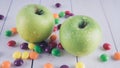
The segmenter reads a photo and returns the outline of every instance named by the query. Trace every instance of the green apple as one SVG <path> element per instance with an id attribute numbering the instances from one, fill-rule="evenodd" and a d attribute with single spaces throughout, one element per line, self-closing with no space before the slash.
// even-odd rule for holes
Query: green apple
<path id="1" fill-rule="evenodd" d="M 60 29 L 60 38 L 61 44 L 62 44 L 64 49 L 69 53 L 75 56 L 83 56 L 87 55 L 96 50 L 96 49 L 100 43 L 102 38 L 102 32 L 100 27 L 96 21 L 90 17 L 86 16 L 79 15 L 71 17 L 66 20 L 65 20 Z"/>
<path id="2" fill-rule="evenodd" d="M 48 38 L 50 35 L 53 29 L 54 25 L 54 19 L 53 15 L 50 10 L 49 11 L 46 7 L 39 5 L 35 4 L 32 4 L 28 5 L 21 9 L 17 16 L 17 25 L 16 23 L 17 30 L 20 36 L 25 40 L 29 42 L 36 43 L 36 42 L 40 42 Z"/>

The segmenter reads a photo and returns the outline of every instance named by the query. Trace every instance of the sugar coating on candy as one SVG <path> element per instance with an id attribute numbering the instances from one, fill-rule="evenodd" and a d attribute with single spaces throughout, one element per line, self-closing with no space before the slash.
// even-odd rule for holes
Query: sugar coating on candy
<path id="1" fill-rule="evenodd" d="M 53 15 L 55 19 L 60 17 L 59 16 L 57 13 L 56 13 L 53 14 Z"/>
<path id="2" fill-rule="evenodd" d="M 51 53 L 52 49 L 52 47 L 51 46 L 47 46 L 44 51 L 47 53 Z"/>
<path id="3" fill-rule="evenodd" d="M 59 23 L 59 19 L 57 18 L 55 18 L 55 24 L 58 24 Z"/>
<path id="4" fill-rule="evenodd" d="M 11 28 L 12 33 L 15 34 L 17 33 L 17 31 L 16 27 L 12 27 L 14 28 Z"/>
<path id="5" fill-rule="evenodd" d="M 53 32 L 57 31 L 57 26 L 54 26 Z"/>
<path id="6" fill-rule="evenodd" d="M 12 31 L 11 30 L 7 30 L 6 32 L 5 30 L 5 35 L 8 37 L 12 36 Z"/>
<path id="7" fill-rule="evenodd" d="M 29 56 L 31 60 L 32 59 L 34 60 L 38 58 L 39 54 L 36 52 L 30 52 Z"/>
<path id="8" fill-rule="evenodd" d="M 0 15 L 0 20 L 3 20 L 4 16 L 2 15 Z"/>
<path id="9" fill-rule="evenodd" d="M 35 44 L 31 43 L 29 43 L 28 46 L 29 49 L 32 50 L 34 49 Z"/>
<path id="10" fill-rule="evenodd" d="M 55 6 L 56 7 L 58 8 L 62 6 L 61 5 L 60 3 L 56 3 Z"/>
<path id="11" fill-rule="evenodd" d="M 22 59 L 28 59 L 29 57 L 29 52 L 26 51 L 22 53 Z"/>
<path id="12" fill-rule="evenodd" d="M 51 54 L 52 52 L 52 55 L 56 56 L 60 56 L 61 54 L 60 50 L 56 48 L 53 48 Z"/>
<path id="13" fill-rule="evenodd" d="M 12 40 L 8 41 L 7 45 L 10 46 L 15 46 L 16 45 L 16 41 Z"/>
<path id="14" fill-rule="evenodd" d="M 101 54 L 100 56 L 100 60 L 104 62 L 108 61 L 109 57 L 107 54 Z"/>
<path id="15" fill-rule="evenodd" d="M 40 47 L 44 49 L 45 48 L 49 45 L 48 44 L 46 41 L 43 41 L 39 43 Z"/>
<path id="16" fill-rule="evenodd" d="M 57 29 L 60 30 L 61 24 L 58 24 Z"/>
<path id="17" fill-rule="evenodd" d="M 85 64 L 81 62 L 77 62 L 79 63 L 76 63 L 75 68 L 85 68 Z"/>
<path id="18" fill-rule="evenodd" d="M 60 68 L 69 68 L 69 66 L 67 65 L 61 65 Z"/>
<path id="19" fill-rule="evenodd" d="M 115 52 L 113 58 L 116 60 L 120 60 L 120 52 Z"/>
<path id="20" fill-rule="evenodd" d="M 70 11 L 66 10 L 68 11 L 65 11 L 66 16 L 67 15 L 70 15 Z"/>
<path id="21" fill-rule="evenodd" d="M 105 43 L 104 42 L 103 47 L 105 50 L 110 50 L 111 48 L 111 44 L 107 43 Z"/>
<path id="22" fill-rule="evenodd" d="M 44 68 L 54 68 L 53 64 L 49 63 L 45 63 L 47 64 L 44 64 Z"/>
<path id="23" fill-rule="evenodd" d="M 59 17 L 64 17 L 65 16 L 65 12 L 61 11 L 59 14 Z"/>
<path id="24" fill-rule="evenodd" d="M 74 16 L 74 14 L 72 13 L 70 13 L 69 16 Z"/>
<path id="25" fill-rule="evenodd" d="M 56 34 L 52 34 L 50 37 L 51 42 L 52 41 L 55 41 L 57 39 L 57 35 Z"/>
<path id="26" fill-rule="evenodd" d="M 65 49 L 63 48 L 61 43 L 59 43 L 57 47 L 60 49 Z"/>
<path id="27" fill-rule="evenodd" d="M 28 47 L 28 43 L 22 43 L 20 46 L 20 48 L 25 50 L 30 49 Z"/>
<path id="28" fill-rule="evenodd" d="M 16 66 L 20 66 L 24 63 L 22 59 L 16 59 L 14 62 L 15 67 Z"/>
<path id="29" fill-rule="evenodd" d="M 13 53 L 13 57 L 14 59 L 18 59 L 21 58 L 21 52 L 17 51 Z"/>
<path id="30" fill-rule="evenodd" d="M 35 45 L 34 47 L 34 51 L 38 53 L 42 53 L 43 52 L 42 48 L 38 45 Z"/>
<path id="31" fill-rule="evenodd" d="M 9 61 L 3 61 L 1 65 L 1 68 L 11 68 L 11 62 Z"/>
<path id="32" fill-rule="evenodd" d="M 50 41 L 49 43 L 49 47 L 50 45 L 53 49 L 54 48 L 57 46 L 57 42 L 55 41 Z"/>

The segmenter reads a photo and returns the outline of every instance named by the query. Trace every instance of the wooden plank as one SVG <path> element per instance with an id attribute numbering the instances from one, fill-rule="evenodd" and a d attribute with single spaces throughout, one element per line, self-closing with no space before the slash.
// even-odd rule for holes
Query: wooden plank
<path id="1" fill-rule="evenodd" d="M 73 10 L 73 12 L 77 15 L 85 15 L 89 16 L 93 18 L 98 22 L 101 27 L 103 34 L 103 39 L 97 50 L 93 53 L 89 55 L 84 57 L 80 57 L 79 60 L 80 62 L 81 60 L 84 64 L 85 62 L 86 68 L 106 68 L 104 67 L 108 68 L 111 68 L 116 67 L 114 68 L 119 68 L 119 60 L 118 62 L 113 60 L 111 57 L 112 56 L 114 52 L 116 52 L 115 48 L 111 35 L 110 30 L 108 26 L 107 22 L 104 15 L 100 4 L 100 0 L 84 0 L 74 1 L 72 0 Z M 108 54 L 110 58 L 108 62 L 104 63 L 99 60 L 99 56 L 104 53 Z M 109 51 L 105 51 L 101 49 L 102 45 L 106 42 L 107 42 L 111 44 L 112 45 L 112 49 Z M 109 2 L 105 3 L 108 5 Z M 111 6 L 110 4 L 109 6 Z M 110 11 L 109 9 L 108 11 Z"/>
<path id="2" fill-rule="evenodd" d="M 53 64 L 55 67 L 55 68 L 59 68 L 61 65 L 65 64 L 70 66 L 70 68 L 74 68 L 74 65 L 76 61 L 75 57 L 70 55 L 70 54 L 67 53 L 63 51 L 61 56 L 60 57 L 56 57 L 48 54 L 41 54 L 39 59 L 38 60 L 34 60 L 34 68 L 43 68 L 43 66 L 44 64 L 49 62 Z M 65 1 L 61 0 L 51 0 L 53 1 L 47 0 L 41 0 L 41 4 L 45 6 L 49 9 L 54 13 L 59 13 L 59 12 L 67 10 L 71 10 L 70 3 L 70 1 L 68 0 L 63 0 Z M 59 8 L 55 8 L 55 6 L 53 6 L 57 3 L 60 3 L 62 6 Z M 61 23 L 65 20 L 63 17 L 61 20 L 60 18 L 60 23 Z"/>
<path id="3" fill-rule="evenodd" d="M 119 28 L 120 23 L 118 22 L 120 22 L 119 18 L 120 16 L 120 12 L 119 14 L 120 8 L 119 9 L 120 5 L 120 3 L 119 5 L 120 1 L 115 0 L 117 1 L 111 0 L 104 0 L 106 1 L 103 0 L 102 1 L 104 8 L 103 8 L 105 15 L 106 16 L 108 25 L 111 32 L 112 38 L 113 42 L 114 40 L 114 44 L 116 47 L 116 51 L 120 51 L 120 45 L 119 47 L 120 42 L 119 44 L 120 40 L 120 31 L 119 33 L 120 26 Z"/>
<path id="4" fill-rule="evenodd" d="M 16 51 L 24 52 L 26 50 L 21 50 L 19 45 L 24 42 L 26 42 L 20 37 L 18 36 L 20 35 L 15 35 L 11 37 L 7 37 L 4 35 L 6 30 L 10 30 L 12 27 L 16 27 L 16 17 L 17 13 L 21 10 L 20 9 L 26 5 L 30 4 L 34 4 L 35 3 L 36 4 L 40 1 L 38 0 L 33 0 L 35 1 L 31 0 L 27 1 L 29 0 L 13 0 L 13 2 L 10 9 L 8 13 L 8 15 L 4 24 L 4 26 L 1 33 L 0 39 L 1 43 L 0 41 L 1 47 L 0 52 L 1 54 L 0 59 L 0 63 L 1 63 L 6 60 L 8 60 L 12 63 L 12 67 L 10 68 L 31 68 L 31 60 L 24 60 L 24 64 L 23 65 L 19 67 L 13 66 L 14 59 L 12 58 L 12 54 Z M 7 46 L 7 42 L 10 40 L 15 40 L 17 43 L 16 47 L 11 47 Z M 4 7 L 7 7 L 7 0 L 6 2 L 5 0 L 6 4 L 5 3 Z M 5 9 L 4 11 L 6 11 Z"/>
<path id="5" fill-rule="evenodd" d="M 11 4 L 12 3 L 11 0 L 9 0 L 6 2 L 5 0 L 1 0 L 0 5 L 1 6 L 0 9 L 0 14 L 4 16 L 4 19 L 2 20 L 0 20 L 0 35 L 1 33 L 2 27 L 4 24 L 4 23 L 6 20 L 9 10 L 10 7 L 9 7 Z"/>

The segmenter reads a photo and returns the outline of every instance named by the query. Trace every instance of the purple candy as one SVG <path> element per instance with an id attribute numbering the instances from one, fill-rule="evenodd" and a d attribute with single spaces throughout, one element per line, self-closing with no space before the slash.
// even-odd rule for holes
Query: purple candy
<path id="1" fill-rule="evenodd" d="M 47 46 L 44 51 L 47 53 L 51 53 L 52 49 L 52 47 L 48 46 Z"/>
<path id="2" fill-rule="evenodd" d="M 54 5 L 58 8 L 62 5 L 59 3 L 57 3 Z"/>
<path id="3" fill-rule="evenodd" d="M 22 59 L 16 59 L 14 62 L 15 67 L 16 66 L 20 66 L 24 63 Z"/>
<path id="4" fill-rule="evenodd" d="M 3 15 L 0 15 L 0 20 L 1 20 L 5 17 Z"/>
<path id="5" fill-rule="evenodd" d="M 57 27 L 59 31 L 60 30 L 61 24 L 60 23 Z"/>
<path id="6" fill-rule="evenodd" d="M 49 44 L 45 41 L 43 41 L 39 43 L 40 47 L 44 50 L 48 45 Z"/>
<path id="7" fill-rule="evenodd" d="M 28 43 L 22 43 L 20 46 L 21 49 L 26 49 L 24 50 L 30 49 L 28 47 Z"/>
<path id="8" fill-rule="evenodd" d="M 74 14 L 72 13 L 70 13 L 69 16 L 74 16 Z"/>
<path id="9" fill-rule="evenodd" d="M 66 65 L 62 65 L 62 66 L 59 67 L 61 68 L 68 68 L 70 67 Z"/>

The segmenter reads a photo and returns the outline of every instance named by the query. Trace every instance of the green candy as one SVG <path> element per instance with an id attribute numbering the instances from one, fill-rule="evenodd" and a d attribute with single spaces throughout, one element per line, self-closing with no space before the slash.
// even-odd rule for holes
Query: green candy
<path id="1" fill-rule="evenodd" d="M 34 47 L 34 51 L 38 53 L 42 53 L 43 52 L 42 48 L 38 45 L 35 45 Z"/>
<path id="2" fill-rule="evenodd" d="M 64 17 L 65 16 L 65 12 L 60 12 L 59 15 L 59 17 Z"/>
<path id="3" fill-rule="evenodd" d="M 8 30 L 5 32 L 6 37 L 7 36 L 8 37 L 12 36 L 12 31 Z"/>
<path id="4" fill-rule="evenodd" d="M 108 61 L 109 57 L 107 56 L 109 55 L 103 54 L 100 56 L 100 60 L 104 62 Z"/>
<path id="5" fill-rule="evenodd" d="M 55 20 L 55 24 L 58 24 L 59 23 L 59 19 L 57 17 Z"/>
<path id="6" fill-rule="evenodd" d="M 61 54 L 60 50 L 56 48 L 53 48 L 51 54 L 52 52 L 52 55 L 56 56 L 60 56 Z"/>

